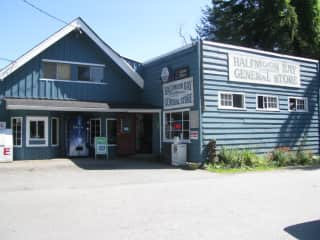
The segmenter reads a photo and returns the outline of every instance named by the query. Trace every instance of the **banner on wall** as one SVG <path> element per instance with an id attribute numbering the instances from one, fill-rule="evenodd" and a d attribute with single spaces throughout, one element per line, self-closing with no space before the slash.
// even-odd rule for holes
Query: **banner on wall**
<path id="1" fill-rule="evenodd" d="M 249 54 L 229 52 L 228 54 L 229 70 L 229 80 L 234 81 L 248 83 L 263 84 L 279 86 L 292 87 L 300 87 L 300 65 L 293 61 L 291 61 L 273 58 L 260 56 Z"/>
<path id="2" fill-rule="evenodd" d="M 193 82 L 193 78 L 191 77 L 163 84 L 163 108 L 166 109 L 190 107 L 194 105 L 194 101 Z"/>

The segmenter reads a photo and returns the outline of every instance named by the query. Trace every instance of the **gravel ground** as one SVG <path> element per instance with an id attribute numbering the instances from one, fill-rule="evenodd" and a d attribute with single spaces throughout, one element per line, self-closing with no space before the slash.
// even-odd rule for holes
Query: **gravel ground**
<path id="1" fill-rule="evenodd" d="M 84 161 L 74 162 L 64 159 L 51 161 L 27 161 L 0 164 L 0 240 L 15 239 L 39 239 L 43 240 L 50 239 L 140 239 L 184 239 L 260 239 L 320 239 L 320 169 L 293 169 L 251 173 L 231 174 L 220 174 L 210 173 L 203 170 L 189 171 L 173 168 L 152 162 L 140 161 L 111 161 L 107 164 L 99 162 L 92 164 Z"/>

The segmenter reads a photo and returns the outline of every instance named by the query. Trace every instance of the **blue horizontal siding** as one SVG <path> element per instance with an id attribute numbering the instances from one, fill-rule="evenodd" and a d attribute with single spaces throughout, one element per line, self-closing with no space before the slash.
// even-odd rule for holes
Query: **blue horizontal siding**
<path id="1" fill-rule="evenodd" d="M 203 101 L 202 126 L 203 142 L 204 146 L 212 139 L 216 139 L 218 148 L 223 146 L 228 147 L 244 149 L 250 148 L 258 153 L 266 153 L 277 147 L 289 147 L 296 150 L 303 141 L 306 150 L 307 149 L 319 154 L 319 99 L 318 92 L 319 88 L 318 71 L 318 66 L 315 62 L 304 60 L 292 60 L 300 64 L 300 72 L 301 86 L 298 88 L 273 86 L 229 81 L 228 76 L 228 47 L 219 47 L 203 42 L 202 47 L 202 83 Z M 240 92 L 245 94 L 246 110 L 227 110 L 218 108 L 218 92 Z M 279 111 L 260 111 L 256 109 L 256 95 L 271 95 L 278 96 L 279 102 Z M 288 97 L 307 97 L 309 112 L 288 112 Z M 267 54 L 257 54 L 278 59 L 291 59 L 286 56 L 281 57 L 269 55 Z M 255 54 L 254 52 L 232 49 L 233 52 L 244 52 Z"/>

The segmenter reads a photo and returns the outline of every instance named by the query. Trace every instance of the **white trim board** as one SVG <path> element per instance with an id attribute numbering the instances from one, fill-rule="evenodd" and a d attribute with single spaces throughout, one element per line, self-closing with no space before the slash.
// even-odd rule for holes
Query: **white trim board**
<path id="1" fill-rule="evenodd" d="M 63 111 L 68 112 L 68 111 L 89 112 L 101 112 L 130 113 L 161 113 L 161 109 L 129 109 L 109 108 L 110 109 L 104 108 L 93 108 L 87 107 L 89 108 L 77 107 L 78 108 L 72 107 L 67 107 L 47 106 L 42 106 L 22 105 L 11 105 L 6 107 L 7 110 L 36 110 L 57 111 Z"/>
<path id="2" fill-rule="evenodd" d="M 81 18 L 78 18 L 73 21 L 59 30 L 55 33 L 39 44 L 16 60 L 8 65 L 0 71 L 0 80 L 2 80 L 18 69 L 52 45 L 61 39 L 74 30 L 79 29 L 89 36 L 90 39 L 92 40 L 128 75 L 140 88 L 144 88 L 144 81 L 142 77 L 118 54 L 112 49 L 95 34 Z"/>
<path id="3" fill-rule="evenodd" d="M 43 62 L 57 63 L 61 63 L 70 64 L 77 65 L 92 66 L 101 67 L 105 67 L 105 64 L 90 63 L 86 62 L 70 61 L 59 60 L 49 59 L 42 59 Z"/>
<path id="4" fill-rule="evenodd" d="M 38 80 L 43 81 L 59 82 L 72 83 L 88 84 L 106 85 L 109 83 L 105 82 L 97 82 L 89 81 L 73 80 L 67 80 L 53 79 L 41 78 Z"/>

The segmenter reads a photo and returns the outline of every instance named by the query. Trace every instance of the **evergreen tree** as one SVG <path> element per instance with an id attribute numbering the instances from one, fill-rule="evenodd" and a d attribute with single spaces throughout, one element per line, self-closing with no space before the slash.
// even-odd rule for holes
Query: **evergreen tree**
<path id="1" fill-rule="evenodd" d="M 197 27 L 199 37 L 216 41 L 266 50 L 268 50 L 308 57 L 319 57 L 320 39 L 320 21 L 319 0 L 212 0 L 212 6 L 207 6 L 203 11 L 203 17 L 201 20 L 201 25 Z"/>

